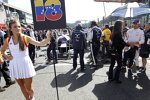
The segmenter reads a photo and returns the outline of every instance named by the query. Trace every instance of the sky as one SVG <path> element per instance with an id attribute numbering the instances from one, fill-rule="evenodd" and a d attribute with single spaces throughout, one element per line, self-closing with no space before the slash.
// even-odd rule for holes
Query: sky
<path id="1" fill-rule="evenodd" d="M 66 19 L 68 23 L 72 23 L 78 20 L 96 20 L 97 22 L 98 18 L 100 21 L 105 15 L 107 16 L 116 9 L 116 8 L 121 6 L 121 3 L 108 3 L 104 2 L 106 3 L 100 2 L 94 2 L 94 0 L 65 0 L 66 15 Z M 25 11 L 32 12 L 31 9 L 31 5 L 30 0 L 8 0 L 10 4 L 11 4 L 25 10 Z M 105 4 L 105 9 L 106 13 L 104 13 L 104 6 Z"/>

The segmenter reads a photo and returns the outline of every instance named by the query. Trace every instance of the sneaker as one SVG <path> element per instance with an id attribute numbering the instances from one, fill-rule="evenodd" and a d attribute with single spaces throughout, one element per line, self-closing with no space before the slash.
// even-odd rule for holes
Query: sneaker
<path id="1" fill-rule="evenodd" d="M 3 87 L 6 88 L 7 88 L 12 85 L 16 83 L 15 81 L 10 81 L 9 83 L 5 83 L 7 84 Z"/>
<path id="2" fill-rule="evenodd" d="M 1 87 L 0 88 L 0 92 L 6 91 L 5 90 L 5 88 Z"/>
<path id="3" fill-rule="evenodd" d="M 81 72 L 84 72 L 85 68 L 81 68 Z"/>
<path id="4" fill-rule="evenodd" d="M 98 68 L 98 66 L 97 65 L 93 65 L 92 68 L 92 69 L 97 70 Z"/>
<path id="5" fill-rule="evenodd" d="M 109 83 L 110 82 L 114 81 L 114 79 L 108 79 Z"/>
<path id="6" fill-rule="evenodd" d="M 35 60 L 32 60 L 33 65 L 35 62 Z"/>
<path id="7" fill-rule="evenodd" d="M 73 70 L 76 70 L 76 67 L 73 67 Z"/>
<path id="8" fill-rule="evenodd" d="M 143 72 L 147 71 L 146 70 L 146 69 L 147 68 L 143 67 L 138 71 Z"/>
<path id="9" fill-rule="evenodd" d="M 139 70 L 141 68 L 138 66 L 136 66 L 136 69 Z"/>
<path id="10" fill-rule="evenodd" d="M 35 97 L 32 97 L 31 100 L 35 100 Z"/>

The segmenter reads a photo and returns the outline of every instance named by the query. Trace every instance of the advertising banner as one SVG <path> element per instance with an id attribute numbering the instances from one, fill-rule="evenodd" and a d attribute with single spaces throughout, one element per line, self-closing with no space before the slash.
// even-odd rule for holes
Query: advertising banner
<path id="1" fill-rule="evenodd" d="M 55 29 L 65 28 L 66 26 L 66 21 L 65 6 L 65 0 L 31 0 L 32 12 L 33 16 L 34 28 L 36 30 L 40 30 Z"/>

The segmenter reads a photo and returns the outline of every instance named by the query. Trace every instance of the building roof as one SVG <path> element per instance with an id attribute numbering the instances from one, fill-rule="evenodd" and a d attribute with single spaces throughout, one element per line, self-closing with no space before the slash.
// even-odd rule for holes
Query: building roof
<path id="1" fill-rule="evenodd" d="M 0 5 L 3 4 L 5 6 L 9 6 L 7 7 L 13 8 L 20 11 L 27 13 L 31 15 L 31 13 L 29 13 L 29 12 L 17 7 L 4 2 L 0 1 Z"/>

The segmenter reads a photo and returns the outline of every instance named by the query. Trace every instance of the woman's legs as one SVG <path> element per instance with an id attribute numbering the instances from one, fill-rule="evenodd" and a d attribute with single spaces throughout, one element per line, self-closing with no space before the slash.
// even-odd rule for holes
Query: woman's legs
<path id="1" fill-rule="evenodd" d="M 119 81 L 119 78 L 122 65 L 122 53 L 118 53 L 118 56 L 116 60 L 117 60 L 117 65 L 115 75 L 115 80 L 118 81 Z"/>
<path id="2" fill-rule="evenodd" d="M 147 60 L 146 58 L 142 58 L 142 63 L 144 68 L 146 68 Z"/>
<path id="3" fill-rule="evenodd" d="M 17 82 L 20 87 L 21 90 L 23 94 L 26 99 L 26 100 L 30 100 L 29 97 L 29 95 L 26 88 L 24 83 L 24 79 L 16 79 Z"/>
<path id="4" fill-rule="evenodd" d="M 113 80 L 113 70 L 115 63 L 116 58 L 115 57 L 114 55 L 111 55 L 111 63 L 109 68 L 109 72 L 108 79 L 109 81 Z"/>
<path id="5" fill-rule="evenodd" d="M 24 79 L 24 84 L 26 88 L 30 98 L 30 100 L 34 97 L 34 92 L 32 88 L 32 78 L 33 77 Z"/>
<path id="6" fill-rule="evenodd" d="M 140 70 L 138 71 L 142 72 L 145 72 L 146 70 L 147 58 L 142 58 L 142 66 Z"/>

